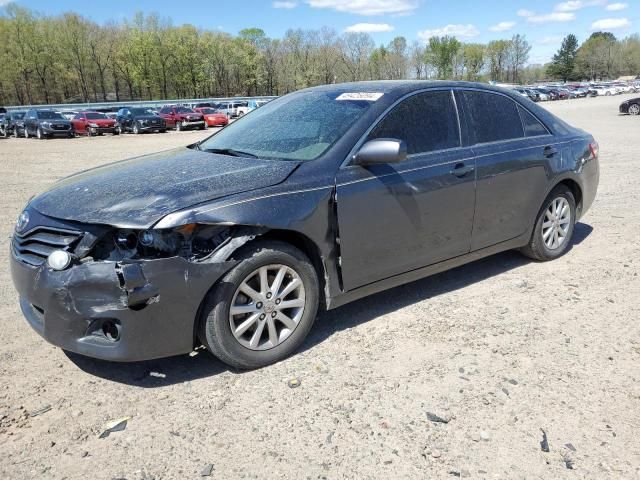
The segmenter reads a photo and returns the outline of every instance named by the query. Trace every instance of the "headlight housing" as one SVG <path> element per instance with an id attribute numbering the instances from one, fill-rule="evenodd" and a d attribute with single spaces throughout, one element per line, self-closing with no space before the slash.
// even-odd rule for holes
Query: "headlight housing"
<path id="1" fill-rule="evenodd" d="M 203 259 L 213 252 L 231 237 L 231 228 L 227 226 L 194 224 L 187 224 L 175 228 L 138 230 L 132 229 L 119 229 L 111 231 L 98 241 L 92 251 L 91 256 L 96 260 L 151 259 L 179 256 L 192 260 Z"/>
<path id="2" fill-rule="evenodd" d="M 99 126 L 95 123 L 89 123 L 88 126 L 92 128 L 98 128 Z"/>

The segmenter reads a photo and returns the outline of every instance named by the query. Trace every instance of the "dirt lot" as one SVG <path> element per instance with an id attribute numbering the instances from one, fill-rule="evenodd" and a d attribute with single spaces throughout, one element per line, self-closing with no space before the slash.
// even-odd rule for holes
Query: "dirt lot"
<path id="1" fill-rule="evenodd" d="M 366 299 L 322 315 L 301 353 L 275 366 L 245 373 L 231 371 L 207 353 L 136 364 L 111 364 L 67 355 L 45 342 L 24 322 L 10 278 L 7 260 L 10 235 L 17 215 L 30 196 L 70 173 L 114 160 L 186 144 L 205 135 L 201 132 L 41 141 L 18 139 L 0 140 L 2 185 L 0 205 L 0 319 L 3 335 L 0 350 L 0 479 L 196 479 L 212 463 L 212 478 L 426 478 L 577 479 L 640 478 L 640 211 L 640 119 L 617 115 L 618 97 L 555 102 L 546 106 L 564 119 L 593 133 L 600 143 L 602 174 L 597 201 L 576 229 L 574 246 L 566 256 L 552 263 L 534 263 L 511 251 Z M 98 439 L 106 421 L 131 416 L 125 430 Z M 427 411 L 450 421 L 446 424 L 429 421 Z M 286 384 L 294 376 L 302 382 L 295 390 Z M 550 452 L 541 451 L 544 428 Z"/>

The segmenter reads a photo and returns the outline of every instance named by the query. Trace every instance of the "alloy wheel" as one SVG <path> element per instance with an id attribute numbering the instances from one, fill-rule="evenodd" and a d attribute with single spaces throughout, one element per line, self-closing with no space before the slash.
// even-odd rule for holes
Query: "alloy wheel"
<path id="1" fill-rule="evenodd" d="M 251 350 L 268 350 L 281 344 L 294 332 L 303 316 L 306 302 L 305 291 L 301 277 L 293 268 L 280 264 L 273 264 L 258 268 L 252 272 L 242 281 L 234 294 L 229 311 L 229 320 L 232 334 L 242 346 Z"/>
<path id="2" fill-rule="evenodd" d="M 549 205 L 546 211 L 542 227 L 542 236 L 545 246 L 550 250 L 555 250 L 561 247 L 565 242 L 571 226 L 571 208 L 568 201 L 563 197 L 556 197 Z"/>
<path id="3" fill-rule="evenodd" d="M 629 114 L 634 115 L 639 115 L 640 113 L 640 105 L 636 104 L 631 104 L 633 105 L 630 105 L 628 110 Z"/>

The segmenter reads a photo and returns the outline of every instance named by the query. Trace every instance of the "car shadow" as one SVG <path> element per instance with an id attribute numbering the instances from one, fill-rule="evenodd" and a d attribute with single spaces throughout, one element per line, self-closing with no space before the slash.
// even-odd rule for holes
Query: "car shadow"
<path id="1" fill-rule="evenodd" d="M 530 263 L 532 261 L 515 251 L 507 251 L 416 281 L 379 293 L 320 314 L 312 330 L 299 351 L 306 351 L 323 342 L 337 332 L 351 328 L 420 301 L 428 300 L 443 294 L 455 291 Z M 64 353 L 82 371 L 109 381 L 145 388 L 157 388 L 213 376 L 226 372 L 240 374 L 244 371 L 231 368 L 217 359 L 202 347 L 193 355 L 184 355 L 149 361 L 125 363 L 117 363 L 90 358 L 69 352 Z M 594 230 L 589 224 L 579 223 L 575 227 L 571 247 L 581 244 Z"/>

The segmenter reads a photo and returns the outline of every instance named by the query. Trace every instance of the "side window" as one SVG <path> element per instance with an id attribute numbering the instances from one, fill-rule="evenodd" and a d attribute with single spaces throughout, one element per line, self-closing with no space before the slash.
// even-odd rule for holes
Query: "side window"
<path id="1" fill-rule="evenodd" d="M 413 95 L 402 102 L 397 106 L 373 129 L 368 138 L 370 140 L 380 138 L 393 138 L 406 141 L 408 154 L 424 153 L 460 146 L 459 131 L 455 107 L 450 91 L 436 91 Z"/>
<path id="2" fill-rule="evenodd" d="M 524 128 L 526 137 L 531 137 L 545 135 L 550 134 L 546 128 L 539 120 L 526 110 L 519 106 L 518 107 Z"/>
<path id="3" fill-rule="evenodd" d="M 475 143 L 484 143 L 521 138 L 525 136 L 516 103 L 507 97 L 496 93 L 473 91 L 464 91 L 462 94 L 465 100 L 470 123 L 471 136 L 475 136 Z"/>
<path id="4" fill-rule="evenodd" d="M 165 107 L 164 107 L 160 109 L 159 113 L 164 114 L 165 114 L 169 113 L 168 109 Z"/>
<path id="5" fill-rule="evenodd" d="M 82 120 L 83 118 L 83 114 L 79 113 L 77 114 L 73 117 L 73 119 L 78 120 Z"/>

